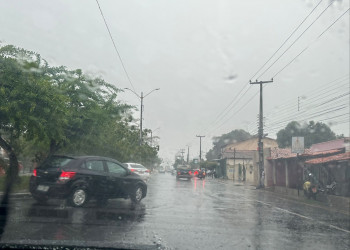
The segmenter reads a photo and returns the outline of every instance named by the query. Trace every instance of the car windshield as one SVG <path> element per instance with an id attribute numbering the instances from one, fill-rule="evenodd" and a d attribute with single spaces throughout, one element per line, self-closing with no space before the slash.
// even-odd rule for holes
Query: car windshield
<path id="1" fill-rule="evenodd" d="M 349 249 L 350 243 L 350 0 L 73 0 L 0 0 L 0 248 L 61 249 L 219 249 Z"/>

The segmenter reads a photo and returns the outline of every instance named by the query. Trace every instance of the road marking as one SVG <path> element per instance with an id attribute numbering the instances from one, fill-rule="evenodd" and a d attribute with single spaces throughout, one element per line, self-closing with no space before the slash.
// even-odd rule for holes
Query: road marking
<path id="1" fill-rule="evenodd" d="M 235 193 L 238 196 L 240 196 L 247 201 L 250 201 L 260 203 L 266 206 L 272 207 L 273 208 L 277 210 L 280 210 L 286 213 L 287 213 L 309 220 L 315 221 L 323 225 L 325 225 L 331 228 L 348 233 L 350 234 L 350 231 L 324 222 L 317 220 L 313 218 L 302 215 L 298 213 L 293 212 L 285 209 L 274 206 L 272 204 L 264 202 L 258 200 L 250 199 L 247 198 L 243 195 Z"/>

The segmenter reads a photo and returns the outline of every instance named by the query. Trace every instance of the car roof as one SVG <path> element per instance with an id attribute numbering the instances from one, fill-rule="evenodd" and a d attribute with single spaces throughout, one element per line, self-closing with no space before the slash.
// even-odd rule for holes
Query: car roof
<path id="1" fill-rule="evenodd" d="M 62 157 L 75 159 L 79 160 L 92 159 L 98 158 L 99 159 L 110 160 L 119 162 L 118 160 L 108 157 L 101 156 L 85 155 L 80 155 L 76 156 L 72 155 L 52 155 L 52 157 Z"/>

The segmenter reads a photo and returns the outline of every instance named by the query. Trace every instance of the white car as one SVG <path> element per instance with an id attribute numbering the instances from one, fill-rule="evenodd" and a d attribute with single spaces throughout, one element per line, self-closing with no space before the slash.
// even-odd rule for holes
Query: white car
<path id="1" fill-rule="evenodd" d="M 148 169 L 142 165 L 138 163 L 124 163 L 128 168 L 129 169 L 133 172 L 139 175 L 144 181 L 148 181 L 150 177 L 150 170 Z"/>

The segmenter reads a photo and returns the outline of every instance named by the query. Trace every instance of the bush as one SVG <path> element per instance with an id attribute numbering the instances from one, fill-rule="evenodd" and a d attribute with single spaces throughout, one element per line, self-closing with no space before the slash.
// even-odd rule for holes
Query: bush
<path id="1" fill-rule="evenodd" d="M 12 192 L 20 192 L 27 191 L 29 190 L 29 186 L 30 176 L 19 176 L 18 181 L 15 182 L 12 189 Z M 0 192 L 4 192 L 5 188 L 5 182 L 6 176 L 1 176 L 0 179 Z"/>

